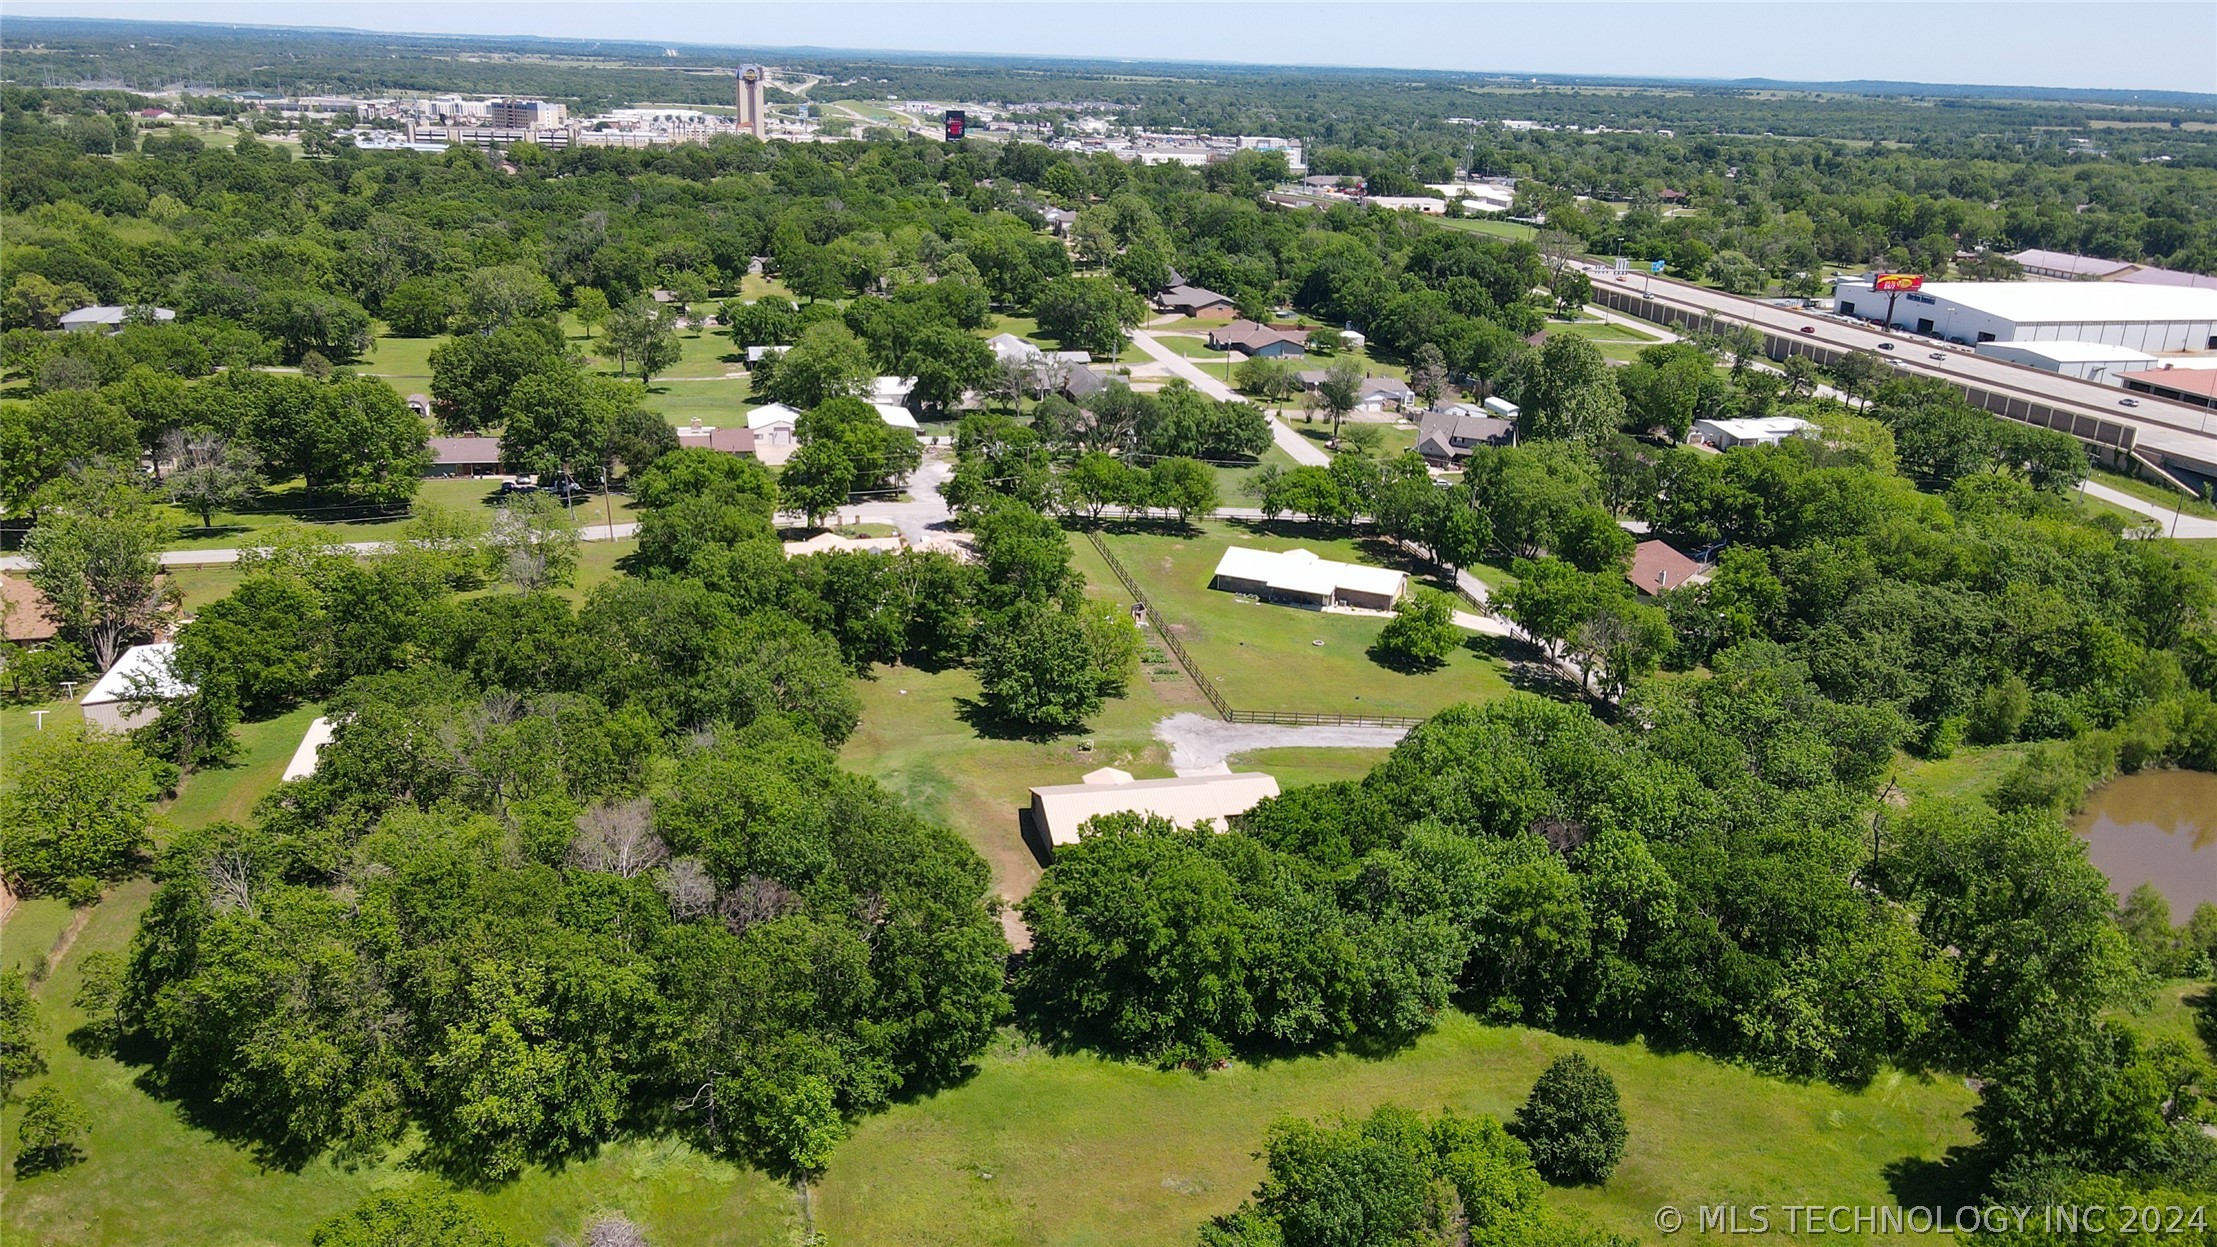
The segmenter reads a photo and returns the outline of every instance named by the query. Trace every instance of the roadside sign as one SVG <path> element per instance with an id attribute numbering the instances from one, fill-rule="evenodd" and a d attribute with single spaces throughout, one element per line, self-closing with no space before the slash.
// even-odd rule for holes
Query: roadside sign
<path id="1" fill-rule="evenodd" d="M 1616 271 L 1621 272 L 1629 271 L 1629 259 L 1626 257 L 1616 257 L 1615 266 Z"/>
<path id="2" fill-rule="evenodd" d="M 1651 262 L 1650 269 L 1651 274 L 1660 274 L 1665 271 L 1666 266 L 1666 262 L 1662 260 L 1656 260 Z"/>

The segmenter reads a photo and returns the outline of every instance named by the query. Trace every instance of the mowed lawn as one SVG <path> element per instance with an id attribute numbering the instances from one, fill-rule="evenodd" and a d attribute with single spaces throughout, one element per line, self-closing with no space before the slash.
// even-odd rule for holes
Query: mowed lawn
<path id="1" fill-rule="evenodd" d="M 1190 1243 L 1199 1223 L 1235 1207 L 1261 1179 L 1260 1146 L 1269 1123 L 1280 1116 L 1331 1117 L 1389 1102 L 1420 1110 L 1510 1115 L 1551 1058 L 1575 1047 L 1607 1069 L 1619 1084 L 1630 1134 L 1627 1156 L 1605 1187 L 1550 1191 L 1551 1203 L 1639 1241 L 1655 1241 L 1651 1217 L 1662 1203 L 1885 1204 L 1907 1200 L 1888 1189 L 1886 1169 L 1907 1159 L 1935 1160 L 1971 1136 L 1962 1114 L 1974 1099 L 1959 1081 L 1884 1074 L 1861 1092 L 1780 1081 L 1699 1057 L 1570 1040 L 1523 1028 L 1488 1027 L 1449 1011 L 1434 1031 L 1391 1057 L 1323 1056 L 1232 1067 L 1206 1077 L 1020 1048 L 995 1054 L 968 1083 L 867 1120 L 836 1155 L 817 1192 L 817 1223 L 832 1242 L 907 1245 L 1098 1247 Z"/>
<path id="2" fill-rule="evenodd" d="M 877 667 L 858 687 L 864 706 L 860 725 L 841 751 L 842 764 L 899 792 L 920 815 L 945 823 L 963 837 L 991 866 L 996 894 L 1012 904 L 1027 894 L 1042 872 L 1035 852 L 1022 838 L 1020 819 L 1032 786 L 1075 783 L 1090 770 L 1113 765 L 1144 779 L 1170 776 L 1167 747 L 1152 737 L 1155 722 L 1182 709 L 1208 712 L 1197 691 L 1166 660 L 1141 666 L 1126 697 L 1110 701 L 1084 730 L 1036 740 L 992 732 L 973 722 L 978 689 L 976 675 L 964 668 L 933 672 L 907 667 Z M 1154 675 L 1156 665 L 1171 672 L 1166 678 Z"/>
<path id="3" fill-rule="evenodd" d="M 1387 620 L 1379 615 L 1330 613 L 1258 602 L 1207 587 L 1223 551 L 1233 544 L 1268 550 L 1306 548 L 1328 559 L 1429 571 L 1411 560 L 1389 560 L 1378 545 L 1299 526 L 1210 520 L 1188 535 L 1159 529 L 1115 531 L 1105 536 L 1110 548 L 1148 594 L 1162 616 L 1155 624 L 1171 630 L 1235 709 L 1427 716 L 1451 704 L 1491 700 L 1509 692 L 1495 638 L 1475 637 L 1436 671 L 1404 672 L 1381 665 L 1367 653 Z"/>

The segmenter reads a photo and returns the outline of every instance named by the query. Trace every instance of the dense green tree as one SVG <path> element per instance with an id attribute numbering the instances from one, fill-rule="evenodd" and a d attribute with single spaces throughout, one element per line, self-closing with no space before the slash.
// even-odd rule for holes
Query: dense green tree
<path id="1" fill-rule="evenodd" d="M 91 1122 L 82 1104 L 55 1085 L 49 1083 L 40 1087 L 27 1098 L 17 1126 L 18 1147 L 14 1165 L 18 1178 L 69 1167 L 83 1158 L 80 1142 L 89 1133 Z"/>
<path id="2" fill-rule="evenodd" d="M 834 398 L 856 398 L 869 394 L 876 372 L 864 343 L 842 323 L 818 323 L 803 331 L 790 349 L 777 358 L 773 371 L 755 387 L 762 398 L 807 412 Z"/>
<path id="3" fill-rule="evenodd" d="M 1520 407 L 1519 421 L 1524 437 L 1540 440 L 1569 440 L 1592 444 L 1622 424 L 1626 407 L 1625 398 L 1601 353 L 1590 341 L 1573 334 L 1560 334 L 1549 337 L 1512 393 Z"/>
<path id="4" fill-rule="evenodd" d="M 12 785 L 0 799 L 1 821 L 0 862 L 14 885 L 49 891 L 74 878 L 116 879 L 132 871 L 149 842 L 154 786 L 145 757 L 127 739 L 93 731 L 67 732 L 56 730 L 35 734 L 14 749 L 8 774 Z"/>
<path id="5" fill-rule="evenodd" d="M 18 1083 L 45 1073 L 47 1064 L 39 1045 L 40 1031 L 37 1006 L 21 969 L 0 973 L 0 1100 L 9 1099 Z"/>
<path id="6" fill-rule="evenodd" d="M 1622 1157 L 1628 1136 L 1614 1079 L 1579 1052 L 1570 1052 L 1553 1060 L 1542 1074 L 1507 1129 L 1531 1150 L 1534 1167 L 1551 1182 L 1568 1185 L 1597 1185 L 1606 1181 Z"/>
<path id="7" fill-rule="evenodd" d="M 1385 625 L 1373 646 L 1374 653 L 1382 661 L 1391 665 L 1417 669 L 1437 668 L 1462 643 L 1462 634 L 1452 620 L 1453 608 L 1451 599 L 1437 591 L 1419 587 L 1412 590 L 1396 607 L 1394 618 Z"/>
<path id="8" fill-rule="evenodd" d="M 454 338 L 431 352 L 433 411 L 443 433 L 472 433 L 499 426 L 511 392 L 527 377 L 537 374 L 564 376 L 570 371 L 558 333 L 542 322 L 531 322 Z"/>
<path id="9" fill-rule="evenodd" d="M 1031 307 L 1042 332 L 1074 350 L 1084 350 L 1097 357 L 1113 359 L 1121 353 L 1127 334 L 1145 315 L 1145 304 L 1136 296 L 1106 278 L 1060 277 L 1040 287 Z"/>

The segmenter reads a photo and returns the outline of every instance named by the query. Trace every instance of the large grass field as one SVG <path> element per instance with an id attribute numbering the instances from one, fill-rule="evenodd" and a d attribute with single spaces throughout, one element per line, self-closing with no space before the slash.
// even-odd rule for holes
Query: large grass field
<path id="1" fill-rule="evenodd" d="M 1538 232 L 1534 227 L 1517 222 L 1487 218 L 1443 218 L 1436 218 L 1435 223 L 1450 228 L 1515 240 L 1531 239 Z"/>
<path id="2" fill-rule="evenodd" d="M 1207 587 L 1222 551 L 1234 543 L 1272 551 L 1303 547 L 1335 560 L 1399 566 L 1421 574 L 1431 569 L 1394 556 L 1379 545 L 1299 525 L 1209 521 L 1195 533 L 1132 529 L 1112 533 L 1105 540 L 1162 613 L 1156 625 L 1171 629 L 1235 709 L 1330 712 L 1423 716 L 1452 704 L 1500 697 L 1510 689 L 1495 638 L 1475 638 L 1436 671 L 1409 674 L 1380 665 L 1367 652 L 1385 623 L 1383 617 L 1322 612 L 1256 602 Z"/>
<path id="3" fill-rule="evenodd" d="M 1594 320 L 1568 322 L 1549 320 L 1542 331 L 1549 336 L 1567 334 L 1586 338 L 1593 343 L 1604 357 L 1615 362 L 1629 362 L 1637 358 L 1640 350 L 1662 340 L 1659 336 L 1629 326 Z"/>
<path id="4" fill-rule="evenodd" d="M 1610 1230 L 1653 1242 L 1652 1215 L 1664 1202 L 1882 1204 L 1908 1199 L 1888 1188 L 1887 1170 L 1898 1162 L 1937 1158 L 1970 1135 L 1961 1115 L 1973 1098 L 1960 1082 L 1884 1074 L 1862 1092 L 1778 1081 L 1691 1055 L 1660 1055 L 1643 1047 L 1576 1042 L 1525 1029 L 1487 1027 L 1451 1011 L 1432 1033 L 1390 1057 L 1324 1056 L 1235 1067 L 1204 1077 L 1018 1048 L 995 1054 L 969 1083 L 873 1118 L 838 1152 L 817 1193 L 818 1224 L 834 1243 L 1094 1246 L 1190 1243 L 1197 1224 L 1238 1204 L 1262 1176 L 1256 1153 L 1268 1123 L 1279 1116 L 1328 1117 L 1390 1102 L 1428 1111 L 1444 1107 L 1507 1116 L 1552 1056 L 1576 1047 L 1609 1071 L 1621 1088 L 1631 1141 L 1623 1164 L 1605 1187 L 1552 1191 L 1551 1201 Z"/>

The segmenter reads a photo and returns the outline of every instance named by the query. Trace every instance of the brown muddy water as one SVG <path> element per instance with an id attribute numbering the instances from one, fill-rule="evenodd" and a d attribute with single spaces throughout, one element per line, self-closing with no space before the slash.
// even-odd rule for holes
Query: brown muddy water
<path id="1" fill-rule="evenodd" d="M 2073 826 L 2089 843 L 2089 858 L 2109 879 L 2113 890 L 2120 898 L 2142 882 L 2151 883 L 2169 902 L 2175 922 L 2183 923 L 2198 903 L 2217 902 L 2217 773 L 2165 769 L 2124 776 L 2089 795 Z"/>

